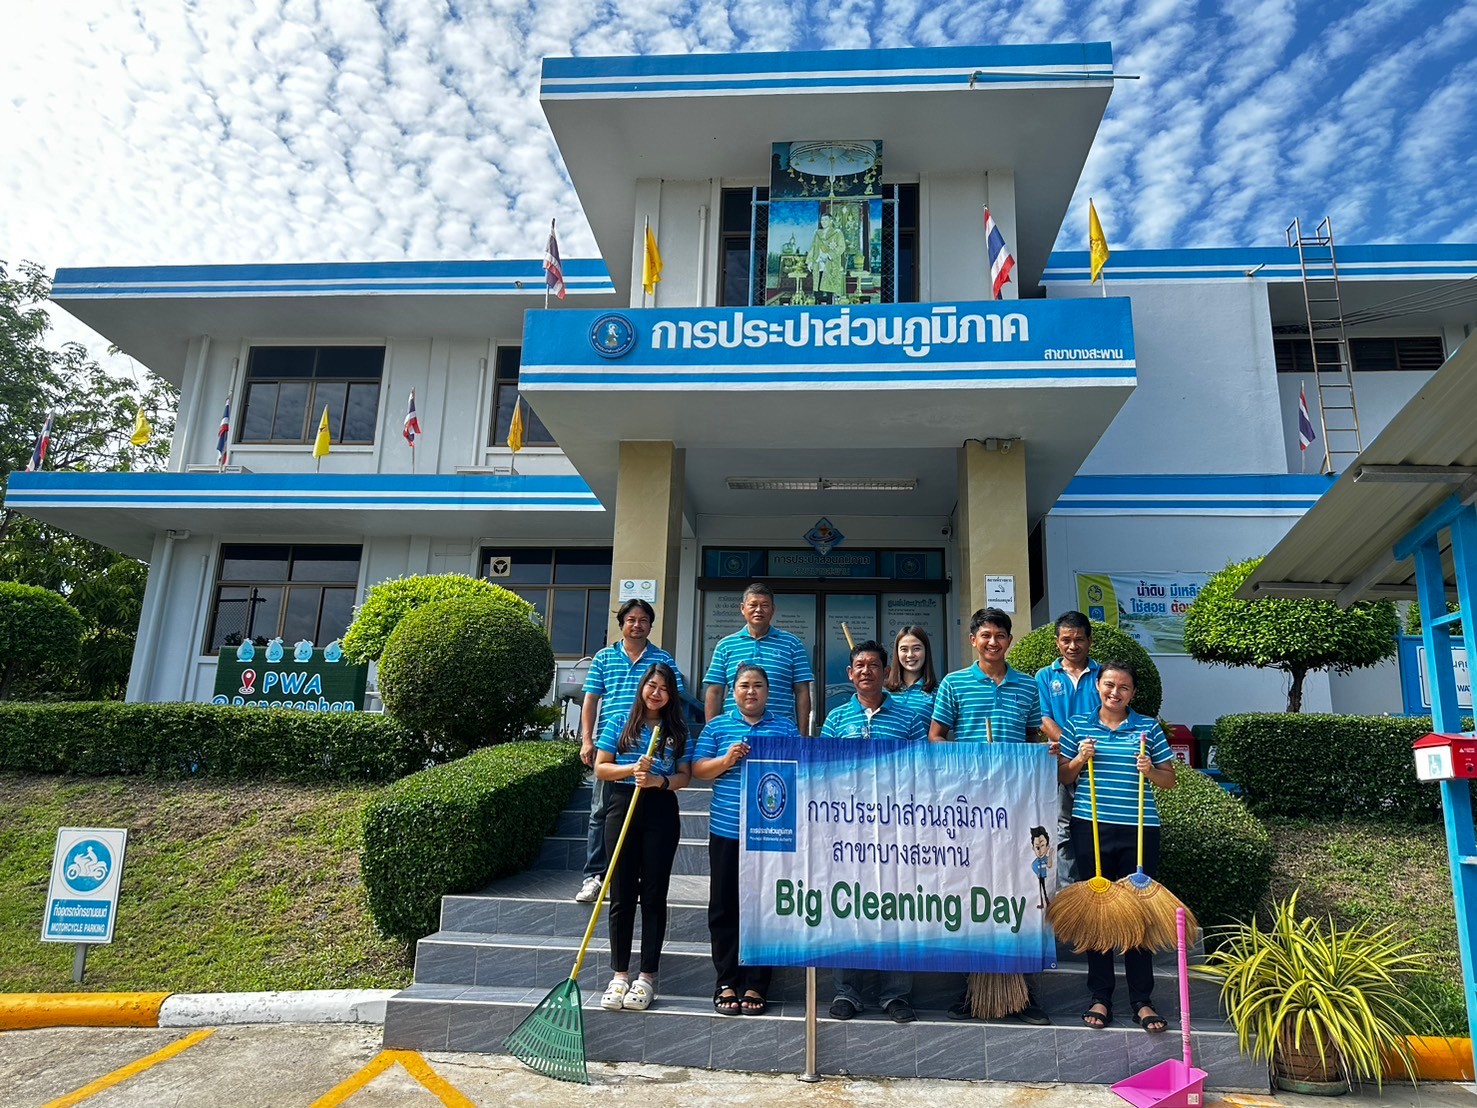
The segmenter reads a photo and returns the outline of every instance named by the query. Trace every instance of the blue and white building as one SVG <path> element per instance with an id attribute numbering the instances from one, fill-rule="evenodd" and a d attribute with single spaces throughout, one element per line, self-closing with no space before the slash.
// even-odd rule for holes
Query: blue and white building
<path id="1" fill-rule="evenodd" d="M 1167 719 L 1198 724 L 1229 710 L 1280 709 L 1286 689 L 1278 674 L 1207 669 L 1172 651 L 1174 603 L 1229 560 L 1266 552 L 1328 487 L 1319 444 L 1304 463 L 1296 429 L 1300 386 L 1319 420 L 1298 251 L 1286 245 L 1235 245 L 1213 250 L 1114 251 L 1102 284 L 1090 284 L 1087 251 L 1052 251 L 1056 241 L 1086 243 L 1086 230 L 1062 226 L 1114 84 L 1110 44 L 546 60 L 540 100 L 603 258 L 565 263 L 569 295 L 545 311 L 541 261 L 60 269 L 55 302 L 182 389 L 181 408 L 167 473 L 12 475 L 7 505 L 149 561 L 151 573 L 129 699 L 209 700 L 218 651 L 244 637 L 333 640 L 371 584 L 407 573 L 488 574 L 540 606 L 560 660 L 570 665 L 606 642 L 620 595 L 655 594 L 658 640 L 699 675 L 715 640 L 736 629 L 738 590 L 755 578 L 777 588 L 781 625 L 802 637 L 838 697 L 845 649 L 838 625 L 887 641 L 904 622 L 930 627 L 946 668 L 963 665 L 968 614 L 990 599 L 1013 611 L 1021 631 L 1076 606 L 1118 607 L 1160 655 Z M 1338 245 L 1343 315 L 1363 437 L 1369 440 L 1472 331 L 1477 305 L 1443 293 L 1477 276 L 1476 245 Z M 769 242 L 775 143 L 805 144 L 818 176 L 875 173 L 880 221 L 846 256 L 829 294 L 814 256 Z M 1309 681 L 1307 709 L 1399 711 L 1394 665 L 1370 675 Z M 1002 301 L 992 301 L 982 210 L 987 205 L 1017 262 Z M 644 230 L 652 227 L 665 267 L 652 296 L 641 288 Z M 516 399 L 527 404 L 525 447 L 514 459 L 506 442 Z M 413 453 L 400 434 L 412 388 L 424 433 Z M 325 406 L 332 422 L 333 452 L 315 466 L 312 442 Z M 1135 623 L 1134 582 L 1170 609 Z M 217 427 L 231 397 L 230 464 L 217 465 Z M 881 163 L 845 161 L 869 145 Z"/>

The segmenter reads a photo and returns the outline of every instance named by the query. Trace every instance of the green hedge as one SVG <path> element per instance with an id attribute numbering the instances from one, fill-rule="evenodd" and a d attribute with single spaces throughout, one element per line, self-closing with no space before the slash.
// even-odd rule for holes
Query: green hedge
<path id="1" fill-rule="evenodd" d="M 0 703 L 0 770 L 45 774 L 116 775 L 265 779 L 305 783 L 355 781 L 388 782 L 425 767 L 430 759 L 424 741 L 393 721 L 373 713 L 322 713 L 175 703 L 84 702 L 80 703 Z"/>
<path id="2" fill-rule="evenodd" d="M 1373 717 L 1299 713 L 1227 715 L 1216 721 L 1217 767 L 1241 788 L 1250 808 L 1261 814 L 1319 819 L 1354 818 L 1423 822 L 1440 818 L 1440 794 L 1437 785 L 1417 782 L 1410 744 L 1433 729 L 1430 717 Z M 1471 728 L 1471 720 L 1463 720 L 1463 728 Z"/>
<path id="3" fill-rule="evenodd" d="M 482 749 L 467 757 L 399 780 L 383 791 L 365 810 L 362 870 L 370 909 L 382 933 L 409 943 L 437 929 L 442 896 L 475 891 L 494 879 L 529 866 L 584 773 L 576 744 L 561 742 L 523 742 Z"/>
<path id="4" fill-rule="evenodd" d="M 1202 772 L 1176 764 L 1176 788 L 1166 791 L 1155 788 L 1155 798 L 1161 822 L 1161 856 L 1156 878 L 1180 897 L 1196 914 L 1203 928 L 1251 918 L 1270 887 L 1273 850 L 1267 829 L 1244 806 Z"/>

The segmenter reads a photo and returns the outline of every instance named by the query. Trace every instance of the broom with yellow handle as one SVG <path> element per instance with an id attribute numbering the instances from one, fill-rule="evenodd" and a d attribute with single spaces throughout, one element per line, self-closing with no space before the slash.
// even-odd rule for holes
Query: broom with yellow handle
<path id="1" fill-rule="evenodd" d="M 631 798 L 619 836 L 609 858 L 604 879 L 570 975 L 552 990 L 502 1042 L 503 1049 L 545 1076 L 568 1082 L 590 1084 L 586 1063 L 581 994 L 578 985 L 578 975 L 598 922 L 605 899 L 642 790 L 637 787 Z M 653 757 L 660 743 L 661 727 L 655 726 L 646 753 L 646 758 Z"/>
<path id="2" fill-rule="evenodd" d="M 1046 911 L 1046 921 L 1053 929 L 1057 937 L 1072 943 L 1075 951 L 1122 952 L 1142 945 L 1146 929 L 1144 916 L 1133 894 L 1121 885 L 1103 877 L 1093 761 L 1090 757 L 1087 763 L 1094 849 L 1095 875 L 1087 880 L 1074 883 L 1061 890 Z"/>
<path id="3" fill-rule="evenodd" d="M 1138 786 L 1137 864 L 1136 872 L 1120 879 L 1115 883 L 1128 890 L 1137 901 L 1144 917 L 1146 932 L 1142 945 L 1157 950 L 1177 949 L 1179 941 L 1177 910 L 1184 909 L 1187 932 L 1192 938 L 1198 932 L 1198 921 L 1187 906 L 1167 888 L 1144 872 L 1144 850 L 1145 776 L 1140 772 Z M 1146 737 L 1140 736 L 1140 755 L 1146 753 Z"/>

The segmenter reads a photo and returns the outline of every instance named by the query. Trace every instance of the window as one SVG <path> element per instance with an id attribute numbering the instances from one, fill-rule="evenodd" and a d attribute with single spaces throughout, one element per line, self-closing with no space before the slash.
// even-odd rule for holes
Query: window
<path id="1" fill-rule="evenodd" d="M 357 545 L 226 544 L 221 547 L 219 570 L 205 652 L 213 655 L 222 647 L 238 646 L 247 639 L 260 646 L 279 636 L 287 647 L 306 637 L 320 647 L 342 636 L 352 618 L 360 567 L 361 547 Z"/>
<path id="2" fill-rule="evenodd" d="M 310 346 L 253 346 L 248 357 L 245 405 L 236 442 L 245 443 L 307 445 L 314 441 L 325 406 L 328 412 L 331 441 L 336 444 L 370 444 L 374 443 L 385 352 L 384 346 L 317 347 Z"/>
<path id="3" fill-rule="evenodd" d="M 506 446 L 515 404 L 519 395 L 518 384 L 521 361 L 521 347 L 498 347 L 494 378 L 494 401 L 492 425 L 490 429 L 490 446 Z M 523 440 L 525 445 L 557 445 L 552 437 L 531 407 L 526 402 L 521 406 L 524 427 Z"/>
<path id="4" fill-rule="evenodd" d="M 767 247 L 768 209 L 768 188 L 724 188 L 721 200 L 718 293 L 719 306 L 744 306 L 763 302 L 763 288 L 750 288 L 755 278 L 750 267 L 752 238 L 752 256 L 762 263 Z M 884 303 L 916 302 L 918 298 L 919 187 L 915 184 L 883 185 L 883 193 L 890 202 L 884 203 L 881 265 Z M 896 258 L 897 280 L 893 288 L 894 254 Z"/>
<path id="5" fill-rule="evenodd" d="M 1389 372 L 1393 371 L 1434 372 L 1445 360 L 1444 344 L 1439 336 L 1409 336 L 1393 338 L 1352 338 L 1348 340 L 1352 369 L 1357 372 Z M 1274 339 L 1277 373 L 1310 373 L 1314 371 L 1312 350 L 1306 336 Z M 1317 343 L 1318 364 L 1326 371 L 1337 368 L 1340 360 L 1337 342 L 1321 339 Z"/>
<path id="6" fill-rule="evenodd" d="M 481 553 L 480 575 L 532 602 L 549 634 L 556 658 L 575 658 L 592 655 L 605 644 L 610 612 L 611 549 L 607 548 L 484 548 Z"/>

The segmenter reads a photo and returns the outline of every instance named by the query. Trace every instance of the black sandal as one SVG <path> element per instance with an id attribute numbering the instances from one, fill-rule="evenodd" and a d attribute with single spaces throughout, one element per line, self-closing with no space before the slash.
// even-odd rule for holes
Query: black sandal
<path id="1" fill-rule="evenodd" d="M 740 998 L 732 986 L 722 986 L 715 991 L 713 1005 L 716 1012 L 725 1015 L 737 1015 L 742 1011 Z"/>
<path id="2" fill-rule="evenodd" d="M 1152 1034 L 1162 1033 L 1168 1028 L 1167 1020 L 1148 1004 L 1139 1006 L 1133 1021 L 1146 1032 Z M 1143 1015 L 1147 1011 L 1149 1015 Z"/>
<path id="3" fill-rule="evenodd" d="M 767 1010 L 767 999 L 749 989 L 739 1000 L 743 1015 L 763 1015 Z"/>
<path id="4" fill-rule="evenodd" d="M 1110 1026 L 1113 1021 L 1112 1009 L 1109 1003 L 1099 1000 L 1093 1000 L 1087 1011 L 1082 1014 L 1082 1022 L 1091 1029 L 1100 1030 Z M 1093 1009 L 1099 1006 L 1103 1008 L 1104 1012 L 1098 1012 Z"/>

